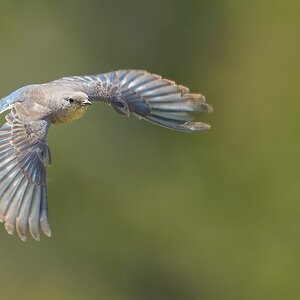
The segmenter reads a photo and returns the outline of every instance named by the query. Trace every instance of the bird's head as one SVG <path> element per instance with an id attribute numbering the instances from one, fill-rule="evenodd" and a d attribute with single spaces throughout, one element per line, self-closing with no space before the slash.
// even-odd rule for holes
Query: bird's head
<path id="1" fill-rule="evenodd" d="M 65 106 L 71 108 L 80 108 L 88 106 L 86 105 L 91 105 L 91 103 L 88 99 L 88 97 L 85 93 L 81 92 L 72 92 L 65 95 L 63 96 L 63 100 L 66 101 Z"/>
<path id="2" fill-rule="evenodd" d="M 60 104 L 61 104 L 59 109 L 54 115 L 52 119 L 52 123 L 57 124 L 63 123 L 81 118 L 86 110 L 87 106 L 91 105 L 91 103 L 88 99 L 88 97 L 85 93 L 81 92 L 68 92 L 70 93 L 63 94 L 61 98 Z"/>

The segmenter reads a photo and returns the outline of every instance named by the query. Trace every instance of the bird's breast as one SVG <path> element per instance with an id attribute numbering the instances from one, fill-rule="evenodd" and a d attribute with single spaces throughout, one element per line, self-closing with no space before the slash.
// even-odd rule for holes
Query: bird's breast
<path id="1" fill-rule="evenodd" d="M 62 110 L 56 113 L 52 118 L 52 123 L 55 124 L 61 124 L 79 119 L 80 118 L 83 116 L 86 110 L 86 107 L 84 106 L 76 108 L 73 109 L 63 110 Z"/>

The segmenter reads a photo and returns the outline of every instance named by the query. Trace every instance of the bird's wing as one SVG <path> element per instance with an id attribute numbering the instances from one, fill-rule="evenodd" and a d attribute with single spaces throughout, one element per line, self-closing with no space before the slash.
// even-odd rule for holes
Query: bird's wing
<path id="1" fill-rule="evenodd" d="M 139 70 L 120 70 L 104 74 L 88 76 L 80 76 L 66 77 L 52 82 L 55 84 L 66 84 L 74 87 L 80 89 L 88 95 L 91 101 L 104 101 L 108 103 L 118 112 L 128 116 L 132 113 L 139 119 L 144 119 L 162 126 L 173 129 L 183 131 L 205 130 L 211 127 L 209 125 L 199 122 L 194 121 L 195 113 L 202 112 L 210 112 L 214 109 L 205 102 L 205 97 L 199 94 L 194 94 L 190 93 L 188 88 L 178 85 L 174 82 L 163 78 L 160 76 Z"/>
<path id="2" fill-rule="evenodd" d="M 26 121 L 18 116 L 18 107 L 16 104 L 6 117 L 7 122 L 0 128 L 0 221 L 5 223 L 5 227 L 9 234 L 13 234 L 15 227 L 22 241 L 26 239 L 27 225 L 34 239 L 39 240 L 39 235 L 40 227 L 47 236 L 51 235 L 48 219 L 47 191 L 46 184 L 46 164 L 50 162 L 50 152 L 46 142 L 46 136 L 50 123 L 48 120 L 31 121 Z"/>

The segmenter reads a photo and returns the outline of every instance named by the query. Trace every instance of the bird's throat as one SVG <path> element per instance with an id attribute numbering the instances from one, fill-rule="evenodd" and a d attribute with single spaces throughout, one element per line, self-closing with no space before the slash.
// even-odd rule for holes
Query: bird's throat
<path id="1" fill-rule="evenodd" d="M 87 107 L 85 106 L 79 106 L 81 107 L 77 107 L 71 110 L 71 109 L 61 111 L 54 116 L 53 116 L 52 120 L 52 124 L 61 124 L 79 119 L 80 118 L 84 115 L 85 112 Z"/>

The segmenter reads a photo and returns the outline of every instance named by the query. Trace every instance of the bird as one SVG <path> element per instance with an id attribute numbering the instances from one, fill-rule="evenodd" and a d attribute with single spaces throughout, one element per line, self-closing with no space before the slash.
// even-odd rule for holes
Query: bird
<path id="1" fill-rule="evenodd" d="M 203 95 L 190 93 L 188 88 L 155 74 L 142 70 L 127 69 L 114 71 L 97 75 L 64 77 L 47 83 L 31 84 L 21 87 L 0 100 L 0 114 L 9 110 L 5 117 L 6 122 L 0 129 L 0 222 L 4 223 L 6 231 L 12 235 L 16 231 L 21 240 L 25 242 L 29 230 L 32 237 L 36 240 L 40 240 L 40 231 L 50 238 L 51 232 L 48 214 L 48 201 L 46 179 L 46 168 L 51 162 L 50 150 L 46 140 L 47 133 L 51 124 L 61 124 L 81 118 L 92 102 L 99 101 L 105 102 L 117 112 L 125 116 L 133 115 L 141 120 L 145 120 L 164 127 L 184 132 L 194 132 L 209 129 L 210 126 L 201 122 L 195 121 L 195 113 L 209 113 L 213 111 L 212 105 L 207 104 Z"/>

